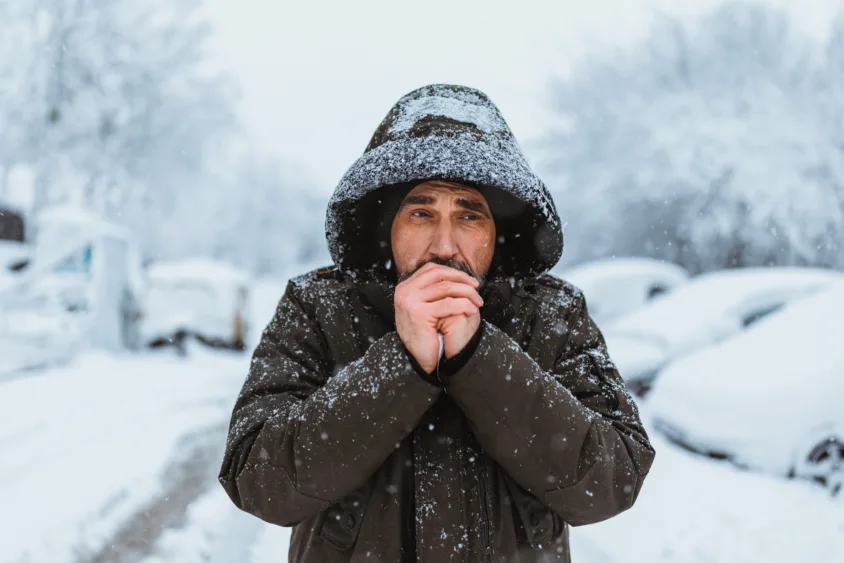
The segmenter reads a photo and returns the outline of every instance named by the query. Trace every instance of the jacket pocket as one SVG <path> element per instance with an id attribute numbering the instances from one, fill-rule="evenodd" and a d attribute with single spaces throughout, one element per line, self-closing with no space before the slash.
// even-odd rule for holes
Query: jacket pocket
<path id="1" fill-rule="evenodd" d="M 371 486 L 368 484 L 345 497 L 335 504 L 324 510 L 319 525 L 319 535 L 321 539 L 334 548 L 343 551 L 351 548 L 356 542 L 359 535 Z"/>
<path id="2" fill-rule="evenodd" d="M 549 541 L 563 529 L 557 529 L 566 527 L 560 518 L 559 524 L 551 509 L 516 483 L 508 476 L 505 480 L 509 489 L 511 498 L 523 528 L 526 540 L 533 550 L 540 551 L 548 547 Z"/>

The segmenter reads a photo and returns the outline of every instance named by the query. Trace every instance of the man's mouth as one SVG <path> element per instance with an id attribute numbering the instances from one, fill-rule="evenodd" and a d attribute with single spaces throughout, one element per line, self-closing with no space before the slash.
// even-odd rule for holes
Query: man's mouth
<path id="1" fill-rule="evenodd" d="M 412 271 L 404 273 L 399 276 L 399 282 L 403 281 L 407 279 L 426 264 L 433 262 L 433 263 L 456 269 L 469 275 L 476 279 L 483 285 L 484 280 L 484 276 L 475 274 L 470 265 L 467 262 L 450 259 L 444 259 L 436 257 L 432 257 L 418 262 L 416 266 Z"/>

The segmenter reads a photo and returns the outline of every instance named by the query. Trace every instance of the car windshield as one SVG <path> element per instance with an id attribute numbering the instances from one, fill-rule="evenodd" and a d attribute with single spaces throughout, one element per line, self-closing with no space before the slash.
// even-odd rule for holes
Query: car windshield
<path id="1" fill-rule="evenodd" d="M 745 329 L 749 327 L 779 310 L 785 305 L 782 301 L 781 303 L 772 304 L 766 307 L 754 310 L 746 314 L 742 319 L 742 324 Z"/>
<path id="2" fill-rule="evenodd" d="M 54 273 L 90 274 L 92 270 L 92 261 L 94 252 L 92 245 L 86 244 L 85 246 L 67 256 L 55 264 L 52 269 Z"/>

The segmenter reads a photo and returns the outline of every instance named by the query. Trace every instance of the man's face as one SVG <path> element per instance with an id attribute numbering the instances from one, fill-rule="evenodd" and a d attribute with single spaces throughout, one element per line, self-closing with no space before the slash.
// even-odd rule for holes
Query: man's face
<path id="1" fill-rule="evenodd" d="M 492 260 L 496 233 L 494 221 L 486 200 L 480 192 L 473 188 L 459 184 L 441 181 L 430 181 L 418 185 L 405 197 L 392 223 L 391 240 L 393 256 L 401 280 L 406 278 L 427 262 L 433 261 L 467 270 L 476 277 L 481 278 L 488 272 Z"/>

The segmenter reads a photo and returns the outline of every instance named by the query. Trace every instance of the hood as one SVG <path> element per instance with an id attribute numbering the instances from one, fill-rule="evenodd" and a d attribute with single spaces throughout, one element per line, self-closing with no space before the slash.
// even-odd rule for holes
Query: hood
<path id="1" fill-rule="evenodd" d="M 390 240 L 390 227 L 401 200 L 417 183 L 437 179 L 474 186 L 486 197 L 496 223 L 497 239 L 489 279 L 536 277 L 549 269 L 561 258 L 563 237 L 559 216 L 547 188 L 530 168 L 516 140 L 499 110 L 484 93 L 468 87 L 456 85 L 429 85 L 406 94 L 391 109 L 378 127 L 363 154 L 342 177 L 328 205 L 326 221 L 326 235 L 332 259 L 340 269 L 353 275 L 366 274 L 394 278 Z"/>

